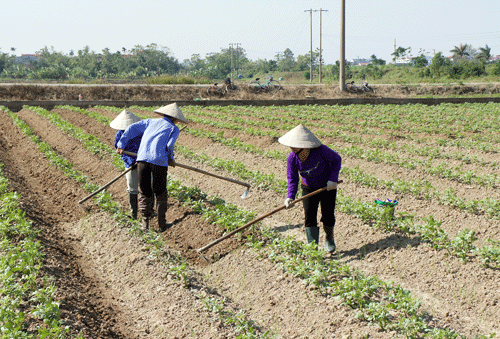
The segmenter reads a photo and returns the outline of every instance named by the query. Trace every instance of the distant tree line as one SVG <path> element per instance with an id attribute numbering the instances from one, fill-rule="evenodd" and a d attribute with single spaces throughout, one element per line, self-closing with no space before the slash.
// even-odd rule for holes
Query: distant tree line
<path id="1" fill-rule="evenodd" d="M 240 75 L 251 77 L 255 74 L 259 74 L 277 71 L 286 72 L 304 71 L 310 69 L 310 54 L 295 57 L 291 50 L 287 49 L 271 60 L 261 59 L 254 61 L 248 59 L 245 51 L 242 47 L 222 49 L 219 53 L 209 53 L 204 58 L 197 54 L 193 54 L 190 59 L 186 59 L 181 62 L 174 58 L 169 49 L 153 43 L 146 46 L 136 46 L 128 51 L 125 47 L 120 51 L 112 52 L 107 48 L 98 53 L 92 50 L 88 46 L 76 52 L 72 51 L 68 54 L 61 53 L 52 48 L 45 47 L 41 50 L 36 52 L 36 57 L 23 60 L 13 54 L 4 53 L 0 51 L 0 77 L 18 79 L 51 79 L 58 80 L 79 79 L 83 80 L 96 79 L 133 79 L 155 77 L 166 75 L 181 75 L 197 78 L 222 79 L 229 76 L 233 70 L 235 76 Z M 316 50 L 313 54 L 313 66 L 317 67 L 320 53 Z"/>
<path id="2" fill-rule="evenodd" d="M 37 57 L 23 60 L 14 55 L 15 48 L 11 48 L 11 54 L 0 51 L 0 78 L 39 80 L 43 79 L 64 80 L 122 79 L 127 80 L 154 78 L 165 76 L 182 76 L 197 79 L 223 79 L 231 75 L 251 78 L 257 75 L 273 72 L 302 72 L 305 79 L 310 79 L 311 53 L 297 56 L 288 48 L 276 55 L 273 60 L 259 59 L 254 61 L 247 58 L 245 50 L 241 47 L 233 48 L 221 48 L 220 53 L 209 53 L 204 58 L 197 54 L 193 54 L 190 59 L 186 59 L 181 62 L 174 57 L 168 48 L 153 43 L 146 46 L 138 45 L 129 50 L 123 49 L 112 53 L 107 47 L 99 53 L 92 51 L 88 45 L 78 52 L 71 51 L 68 55 L 46 47 L 36 53 Z M 449 51 L 454 54 L 452 58 L 444 57 L 440 51 L 430 59 L 422 53 L 411 59 L 411 63 L 396 67 L 412 67 L 420 69 L 417 76 L 436 78 L 445 76 L 454 79 L 487 75 L 486 66 L 491 58 L 491 50 L 487 45 L 477 50 L 466 44 L 462 44 Z M 372 55 L 370 63 L 366 66 L 353 66 L 346 62 L 346 73 L 348 77 L 354 74 L 358 77 L 378 79 L 382 78 L 395 65 L 386 65 L 386 61 Z M 339 80 L 340 62 L 334 64 L 322 65 L 322 74 L 325 80 Z M 398 47 L 392 54 L 395 60 L 411 55 L 411 48 Z M 317 73 L 320 54 L 318 49 L 312 53 L 313 72 Z M 490 74 L 500 75 L 500 62 L 496 62 L 494 67 L 489 68 Z"/>
<path id="3" fill-rule="evenodd" d="M 468 44 L 461 44 L 455 47 L 449 52 L 452 53 L 451 57 L 445 57 L 441 52 L 435 53 L 431 60 L 421 51 L 417 57 L 413 57 L 408 65 L 422 69 L 417 73 L 421 77 L 430 77 L 437 78 L 445 76 L 451 79 L 464 79 L 472 77 L 479 77 L 488 75 L 486 66 L 491 63 L 492 56 L 490 47 L 487 46 L 476 49 Z M 399 47 L 391 54 L 394 56 L 393 61 L 399 58 L 406 58 L 411 52 L 411 47 L 405 48 Z M 489 69 L 490 75 L 500 75 L 500 61 L 497 60 Z"/>

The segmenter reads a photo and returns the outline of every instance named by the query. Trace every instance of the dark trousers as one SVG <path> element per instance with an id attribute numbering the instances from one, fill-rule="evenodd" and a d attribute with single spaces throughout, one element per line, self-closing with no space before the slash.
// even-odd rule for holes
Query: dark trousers
<path id="1" fill-rule="evenodd" d="M 157 199 L 157 204 L 161 202 L 166 205 L 167 195 L 167 190 L 166 188 L 168 171 L 168 167 L 160 166 L 145 162 L 139 161 L 137 164 L 137 168 L 139 180 L 139 208 L 144 217 L 150 217 L 153 208 L 152 203 L 155 194 Z"/>
<path id="2" fill-rule="evenodd" d="M 303 206 L 305 214 L 305 227 L 318 227 L 317 214 L 319 205 L 321 204 L 321 212 L 322 216 L 320 221 L 322 222 L 324 226 L 331 227 L 335 227 L 335 210 L 337 190 L 332 190 L 328 191 L 324 191 L 313 196 L 307 199 L 303 200 Z M 321 188 L 312 188 L 301 184 L 302 194 L 306 195 L 315 191 Z"/>

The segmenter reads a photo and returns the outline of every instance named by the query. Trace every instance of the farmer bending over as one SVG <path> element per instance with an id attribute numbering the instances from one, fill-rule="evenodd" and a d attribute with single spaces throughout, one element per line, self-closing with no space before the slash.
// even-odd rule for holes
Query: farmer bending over
<path id="1" fill-rule="evenodd" d="M 326 186 L 327 190 L 302 201 L 305 214 L 305 229 L 308 242 L 314 241 L 319 245 L 319 229 L 317 219 L 318 206 L 321 202 L 321 220 L 325 234 L 325 246 L 327 251 L 331 253 L 335 252 L 336 248 L 334 240 L 335 210 L 338 177 L 341 167 L 341 159 L 340 155 L 325 145 L 311 132 L 301 124 L 278 139 L 280 143 L 291 148 L 291 152 L 287 159 L 288 194 L 284 203 L 287 208 L 291 207 L 298 191 L 299 175 L 303 195 L 306 195 Z"/>
<path id="2" fill-rule="evenodd" d="M 121 158 L 124 162 L 127 169 L 133 166 L 132 170 L 126 173 L 127 186 L 127 190 L 129 197 L 129 202 L 133 219 L 137 219 L 138 207 L 138 196 L 139 192 L 138 185 L 138 177 L 137 166 L 135 165 L 136 159 L 129 155 L 121 154 Z M 137 122 L 141 121 L 141 118 L 129 111 L 125 109 L 112 121 L 110 122 L 110 126 L 114 129 L 118 130 L 115 136 L 115 148 L 117 148 L 117 144 L 127 127 Z M 130 152 L 137 153 L 138 151 L 141 140 L 141 136 L 137 136 L 129 141 L 125 146 L 124 150 Z"/>
<path id="3" fill-rule="evenodd" d="M 187 121 L 176 103 L 174 103 L 155 110 L 154 112 L 163 116 L 163 118 L 157 119 L 148 119 L 137 122 L 129 126 L 125 131 L 117 145 L 117 153 L 122 154 L 125 147 L 131 140 L 138 136 L 142 136 L 137 158 L 139 182 L 139 206 L 142 216 L 142 225 L 144 230 L 149 229 L 149 222 L 152 215 L 152 199 L 155 194 L 157 207 L 159 232 L 163 232 L 173 225 L 166 223 L 167 199 L 168 198 L 166 185 L 168 170 L 168 166 L 175 167 L 174 156 L 174 146 L 179 134 L 179 128 L 175 125 L 180 121 L 187 123 Z"/>

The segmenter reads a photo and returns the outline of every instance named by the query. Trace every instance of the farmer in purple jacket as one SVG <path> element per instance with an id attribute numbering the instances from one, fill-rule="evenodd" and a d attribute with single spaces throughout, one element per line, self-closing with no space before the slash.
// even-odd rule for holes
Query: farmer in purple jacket
<path id="1" fill-rule="evenodd" d="M 280 143 L 291 148 L 291 152 L 287 159 L 288 194 L 284 203 L 287 208 L 292 206 L 298 190 L 299 178 L 303 196 L 326 186 L 326 190 L 303 201 L 305 216 L 305 229 L 308 242 L 316 241 L 319 245 L 319 230 L 317 218 L 318 206 L 321 202 L 321 220 L 325 234 L 325 246 L 327 251 L 331 253 L 335 252 L 336 248 L 334 240 L 335 211 L 338 178 L 341 167 L 341 159 L 340 155 L 328 147 L 322 144 L 316 136 L 301 124 L 278 139 Z"/>
<path id="2" fill-rule="evenodd" d="M 138 185 L 138 176 L 137 167 L 135 164 L 136 158 L 122 153 L 121 158 L 124 162 L 126 168 L 135 167 L 126 174 L 127 186 L 127 190 L 129 197 L 129 202 L 133 219 L 137 219 L 138 207 L 138 196 L 139 192 Z M 115 136 L 115 148 L 117 148 L 117 144 L 127 127 L 141 120 L 141 118 L 129 111 L 125 109 L 112 121 L 110 123 L 111 128 L 118 130 Z M 137 153 L 142 138 L 139 136 L 129 142 L 124 150 L 135 153 Z"/>
<path id="3" fill-rule="evenodd" d="M 156 195 L 156 204 L 158 216 L 158 231 L 161 233 L 173 225 L 166 222 L 167 202 L 168 198 L 167 189 L 167 182 L 168 166 L 175 167 L 174 154 L 174 146 L 179 134 L 179 128 L 175 125 L 181 121 L 187 124 L 187 121 L 176 103 L 161 107 L 153 112 L 157 113 L 163 117 L 159 119 L 148 119 L 137 122 L 129 126 L 125 131 L 117 144 L 117 153 L 122 154 L 125 147 L 135 138 L 139 136 L 142 137 L 137 154 L 137 162 L 139 181 L 139 206 L 142 216 L 142 225 L 144 230 L 149 229 L 149 223 L 152 216 L 152 200 Z"/>

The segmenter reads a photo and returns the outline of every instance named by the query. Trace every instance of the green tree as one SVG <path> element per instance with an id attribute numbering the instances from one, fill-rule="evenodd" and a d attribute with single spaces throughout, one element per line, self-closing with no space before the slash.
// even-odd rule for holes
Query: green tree
<path id="1" fill-rule="evenodd" d="M 436 77 L 440 77 L 442 73 L 443 73 L 445 69 L 450 63 L 448 59 L 443 56 L 441 52 L 437 52 L 434 56 L 431 61 L 430 67 L 432 76 Z"/>
<path id="2" fill-rule="evenodd" d="M 370 56 L 373 65 L 379 65 L 381 66 L 386 64 L 386 61 L 381 59 L 379 59 L 373 54 L 372 56 L 371 54 L 371 58 Z"/>
<path id="3" fill-rule="evenodd" d="M 278 63 L 278 67 L 279 71 L 290 71 L 294 68 L 296 63 L 294 55 L 292 51 L 288 48 L 283 52 L 283 54 Z"/>
<path id="4" fill-rule="evenodd" d="M 119 51 L 112 53 L 110 52 L 109 48 L 106 48 L 102 51 L 100 67 L 100 70 L 104 75 L 117 77 L 121 73 L 126 71 L 126 64 L 124 58 Z"/>
<path id="5" fill-rule="evenodd" d="M 477 56 L 477 58 L 486 62 L 488 62 L 492 55 L 491 54 L 491 48 L 486 45 L 484 46 L 486 47 L 481 47 L 479 48 L 479 52 Z"/>
<path id="6" fill-rule="evenodd" d="M 8 68 L 9 66 L 13 65 L 14 58 L 10 56 L 6 53 L 1 53 L 0 51 L 0 73 L 2 73 L 4 69 Z"/>
<path id="7" fill-rule="evenodd" d="M 412 63 L 415 67 L 420 68 L 424 67 L 428 65 L 428 61 L 425 55 L 421 54 L 420 55 L 412 59 Z"/>
<path id="8" fill-rule="evenodd" d="M 136 63 L 136 65 L 144 68 L 149 75 L 156 75 L 167 74 L 174 75 L 180 71 L 180 63 L 174 57 L 170 55 L 170 50 L 166 47 L 158 46 L 155 42 L 144 47 L 140 45 L 135 46 L 132 50 L 132 61 Z"/>
<path id="9" fill-rule="evenodd" d="M 392 60 L 395 61 L 398 59 L 406 57 L 409 52 L 411 51 L 411 47 L 405 48 L 404 48 L 400 46 L 392 53 L 390 54 L 394 56 Z"/>
<path id="10" fill-rule="evenodd" d="M 462 59 L 465 57 L 470 55 L 471 54 L 467 51 L 468 45 L 469 44 L 461 44 L 458 46 L 454 46 L 454 49 L 450 50 L 451 53 L 453 53 L 453 58 Z"/>
<path id="11" fill-rule="evenodd" d="M 297 60 L 296 65 L 293 71 L 300 71 L 309 70 L 311 66 L 311 53 L 307 53 L 307 54 L 297 56 Z M 317 50 L 312 52 L 312 65 L 313 71 L 319 64 L 319 49 L 315 49 Z"/>

